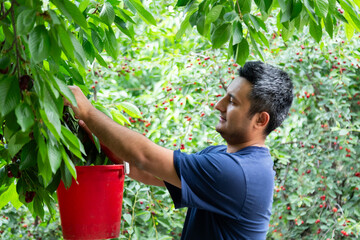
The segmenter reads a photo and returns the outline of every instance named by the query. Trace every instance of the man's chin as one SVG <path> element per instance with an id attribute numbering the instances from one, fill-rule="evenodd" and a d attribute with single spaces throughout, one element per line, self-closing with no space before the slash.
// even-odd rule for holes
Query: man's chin
<path id="1" fill-rule="evenodd" d="M 222 134 L 223 130 L 222 131 L 221 127 L 219 123 L 215 128 L 215 129 L 218 133 Z"/>

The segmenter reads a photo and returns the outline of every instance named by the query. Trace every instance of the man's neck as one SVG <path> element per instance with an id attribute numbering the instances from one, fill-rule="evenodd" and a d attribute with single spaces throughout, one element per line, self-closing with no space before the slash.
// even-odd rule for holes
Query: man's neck
<path id="1" fill-rule="evenodd" d="M 227 147 L 227 152 L 229 153 L 233 153 L 238 151 L 244 148 L 251 146 L 262 147 L 266 147 L 265 143 L 265 139 L 264 141 L 256 141 L 243 143 L 237 144 L 228 144 Z"/>

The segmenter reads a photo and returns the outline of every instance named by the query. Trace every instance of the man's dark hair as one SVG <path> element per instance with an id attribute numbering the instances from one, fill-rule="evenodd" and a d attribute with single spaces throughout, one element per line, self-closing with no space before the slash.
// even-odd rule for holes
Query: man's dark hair
<path id="1" fill-rule="evenodd" d="M 258 61 L 251 61 L 245 63 L 238 71 L 239 75 L 249 81 L 252 85 L 252 89 L 250 92 L 248 97 L 251 103 L 250 109 L 247 115 L 251 118 L 254 114 L 265 111 L 270 115 L 270 119 L 264 133 L 267 135 L 281 124 L 287 116 L 293 100 L 293 85 L 288 74 L 282 70 L 271 65 Z"/>

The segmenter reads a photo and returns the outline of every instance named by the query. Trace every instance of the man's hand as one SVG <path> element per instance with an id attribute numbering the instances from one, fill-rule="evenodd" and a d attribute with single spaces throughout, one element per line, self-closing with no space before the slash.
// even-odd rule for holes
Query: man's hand
<path id="1" fill-rule="evenodd" d="M 86 97 L 82 92 L 80 88 L 76 86 L 69 86 L 70 89 L 73 93 L 77 102 L 77 107 L 73 106 L 68 100 L 64 98 L 64 105 L 66 106 L 70 106 L 73 110 L 75 114 L 76 117 L 80 119 L 86 119 L 90 110 L 93 108 L 94 108 Z"/>

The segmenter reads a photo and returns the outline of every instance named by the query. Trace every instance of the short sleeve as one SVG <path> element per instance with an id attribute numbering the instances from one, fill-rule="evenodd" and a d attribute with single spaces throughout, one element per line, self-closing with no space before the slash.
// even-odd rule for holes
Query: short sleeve
<path id="1" fill-rule="evenodd" d="M 246 184 L 243 169 L 237 159 L 226 153 L 218 152 L 212 152 L 196 154 L 189 154 L 183 153 L 178 150 L 174 152 L 174 165 L 181 181 L 181 189 L 175 187 L 167 183 L 165 183 L 174 201 L 175 207 L 191 207 L 205 210 L 233 218 L 237 218 L 241 211 L 246 195 Z"/>

